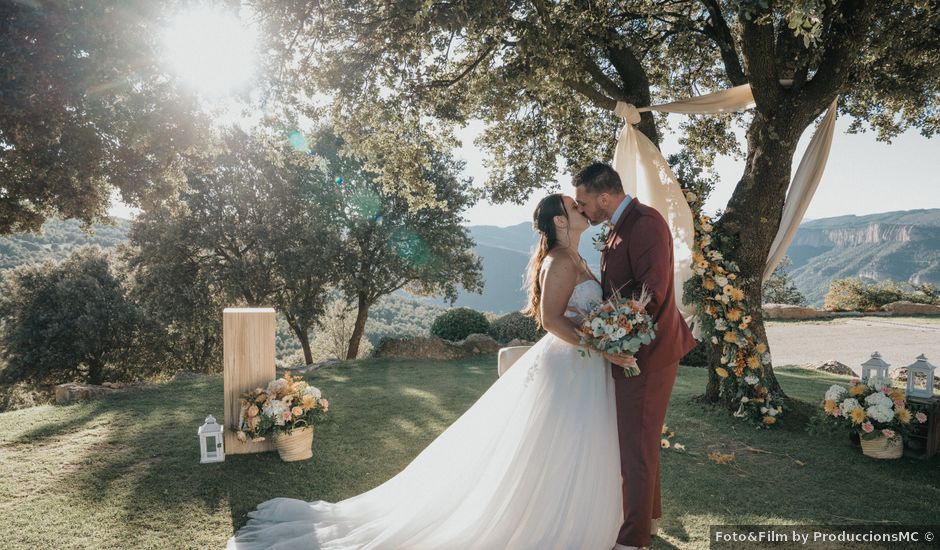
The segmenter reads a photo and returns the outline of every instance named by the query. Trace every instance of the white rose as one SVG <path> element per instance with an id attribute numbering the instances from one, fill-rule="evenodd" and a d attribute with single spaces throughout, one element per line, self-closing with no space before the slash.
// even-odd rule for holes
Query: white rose
<path id="1" fill-rule="evenodd" d="M 744 378 L 745 382 L 749 384 L 750 385 L 754 385 L 758 383 L 759 379 L 757 376 L 753 375 L 749 375 Z"/>
<path id="2" fill-rule="evenodd" d="M 715 322 L 715 326 L 716 330 L 723 331 L 727 329 L 727 325 L 726 321 L 722 318 L 718 318 Z"/>
<path id="3" fill-rule="evenodd" d="M 890 408 L 893 404 L 890 398 L 886 395 L 879 391 L 868 395 L 865 399 L 865 404 L 871 406 L 877 406 L 886 407 Z"/>
<path id="4" fill-rule="evenodd" d="M 724 287 L 728 284 L 728 280 L 727 277 L 723 276 L 719 276 L 715 278 L 715 280 L 716 284 L 720 287 Z"/>
<path id="5" fill-rule="evenodd" d="M 304 395 L 312 395 L 316 399 L 320 399 L 322 396 L 321 390 L 313 386 L 307 386 L 304 391 Z"/>
<path id="6" fill-rule="evenodd" d="M 711 339 L 711 343 L 717 345 L 718 343 L 718 339 L 716 336 L 712 336 Z"/>

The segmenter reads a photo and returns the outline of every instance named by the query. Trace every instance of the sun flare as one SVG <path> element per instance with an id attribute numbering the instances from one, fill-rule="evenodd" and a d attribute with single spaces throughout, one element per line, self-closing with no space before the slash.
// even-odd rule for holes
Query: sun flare
<path id="1" fill-rule="evenodd" d="M 164 42 L 167 52 L 167 59 L 181 79 L 199 93 L 208 97 L 220 97 L 235 91 L 249 83 L 254 78 L 257 39 L 255 32 L 234 14 L 217 8 L 205 7 L 180 14 L 165 33 Z"/>

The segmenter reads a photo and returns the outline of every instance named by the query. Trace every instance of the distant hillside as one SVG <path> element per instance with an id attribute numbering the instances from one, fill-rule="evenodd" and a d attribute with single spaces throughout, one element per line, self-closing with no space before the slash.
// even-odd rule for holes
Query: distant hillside
<path id="1" fill-rule="evenodd" d="M 869 281 L 888 280 L 940 284 L 940 208 L 882 213 L 862 216 L 844 216 L 814 220 L 801 225 L 788 252 L 792 260 L 791 271 L 794 281 L 810 303 L 820 305 L 831 281 L 836 278 L 859 277 Z"/>
<path id="2" fill-rule="evenodd" d="M 862 216 L 843 216 L 806 221 L 800 227 L 788 252 L 792 260 L 790 270 L 795 282 L 810 303 L 820 306 L 831 281 L 836 278 L 859 277 L 871 281 L 888 280 L 940 284 L 940 208 L 882 213 Z M 537 240 L 529 222 L 503 228 L 488 226 L 471 226 L 471 232 L 477 243 L 476 253 L 483 259 L 486 286 L 483 295 L 461 294 L 456 305 L 496 312 L 510 311 L 524 306 L 525 294 L 520 287 L 526 263 Z M 596 229 L 582 239 L 582 255 L 598 270 L 599 253 L 591 249 L 590 238 Z"/>
<path id="3" fill-rule="evenodd" d="M 104 248 L 110 248 L 126 240 L 131 221 L 116 218 L 115 225 L 94 224 L 90 233 L 82 232 L 79 221 L 51 219 L 44 224 L 40 234 L 23 233 L 0 237 L 0 270 L 32 262 L 40 262 L 47 259 L 60 260 L 68 256 L 71 250 L 84 245 L 98 245 Z"/>
<path id="4" fill-rule="evenodd" d="M 859 277 L 872 281 L 888 280 L 940 284 L 940 209 L 924 209 L 857 216 L 843 216 L 806 221 L 800 227 L 788 252 L 792 262 L 790 270 L 796 284 L 812 304 L 820 305 L 831 281 L 836 278 Z M 502 314 L 525 307 L 525 294 L 523 284 L 526 266 L 538 237 L 528 221 L 508 227 L 470 226 L 471 235 L 476 242 L 475 253 L 482 258 L 485 287 L 483 294 L 460 293 L 456 305 Z M 42 235 L 23 234 L 0 238 L 0 270 L 31 261 L 64 258 L 73 248 L 86 244 L 97 244 L 106 248 L 125 240 L 130 221 L 118 219 L 115 226 L 94 225 L 92 235 L 81 232 L 78 222 L 53 220 L 47 222 Z M 591 238 L 598 229 L 592 228 L 582 239 L 581 253 L 596 271 L 599 266 L 599 253 L 591 248 Z M 441 299 L 413 298 L 436 309 L 447 304 Z M 390 317 L 382 322 L 386 327 L 378 331 L 383 333 L 397 322 Z M 421 311 L 419 315 L 423 326 L 432 311 Z M 402 293 L 388 300 L 413 301 Z M 390 311 L 408 311 L 409 306 L 402 304 Z"/>

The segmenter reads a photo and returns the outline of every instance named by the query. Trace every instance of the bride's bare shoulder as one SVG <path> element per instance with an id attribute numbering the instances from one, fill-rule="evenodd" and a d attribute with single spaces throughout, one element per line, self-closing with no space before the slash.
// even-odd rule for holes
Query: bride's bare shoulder
<path id="1" fill-rule="evenodd" d="M 540 275 L 543 281 L 549 278 L 561 281 L 572 281 L 577 280 L 578 266 L 570 255 L 556 250 L 554 250 L 547 253 L 543 262 Z"/>

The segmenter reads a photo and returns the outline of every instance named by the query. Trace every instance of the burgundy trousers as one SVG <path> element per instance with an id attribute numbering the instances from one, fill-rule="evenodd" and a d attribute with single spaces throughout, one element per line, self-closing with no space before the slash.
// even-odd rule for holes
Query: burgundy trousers
<path id="1" fill-rule="evenodd" d="M 651 520 L 662 516 L 660 485 L 660 452 L 663 424 L 679 364 L 641 366 L 641 374 L 631 378 L 615 378 L 615 393 L 621 461 L 624 520 L 617 538 L 618 544 L 640 547 L 647 546 L 651 543 Z"/>

